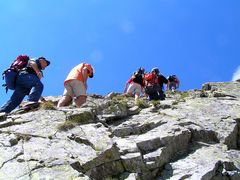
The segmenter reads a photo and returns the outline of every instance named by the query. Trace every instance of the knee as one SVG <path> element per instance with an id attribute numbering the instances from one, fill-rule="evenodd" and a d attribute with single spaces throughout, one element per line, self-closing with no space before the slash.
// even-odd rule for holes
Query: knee
<path id="1" fill-rule="evenodd" d="M 81 97 L 77 97 L 79 98 L 81 102 L 85 103 L 87 98 L 86 96 L 79 96 Z"/>
<path id="2" fill-rule="evenodd" d="M 40 81 L 39 81 L 33 86 L 36 90 L 37 91 L 42 92 L 44 88 L 44 86 L 42 82 Z"/>
<path id="3" fill-rule="evenodd" d="M 40 81 L 38 85 L 39 85 L 39 89 L 43 90 L 44 88 L 44 86 L 42 82 Z"/>
<path id="4" fill-rule="evenodd" d="M 67 106 L 71 104 L 70 103 L 72 102 L 72 97 L 70 96 L 63 96 L 59 101 L 57 107 Z"/>

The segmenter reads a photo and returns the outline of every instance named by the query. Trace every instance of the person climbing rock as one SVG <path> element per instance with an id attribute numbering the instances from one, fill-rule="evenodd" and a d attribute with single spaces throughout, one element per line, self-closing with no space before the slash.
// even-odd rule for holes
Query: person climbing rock
<path id="1" fill-rule="evenodd" d="M 146 86 L 145 90 L 147 95 L 148 95 L 149 100 L 163 100 L 165 99 L 165 95 L 163 89 L 164 84 L 167 84 L 168 82 L 168 81 L 160 72 L 158 68 L 153 68 L 150 73 L 146 74 L 145 77 L 146 82 Z"/>
<path id="2" fill-rule="evenodd" d="M 174 92 L 177 88 L 178 90 L 180 83 L 180 82 L 176 75 L 171 75 L 167 77 L 168 81 L 167 88 L 165 89 L 170 90 Z"/>
<path id="3" fill-rule="evenodd" d="M 144 88 L 145 84 L 144 74 L 145 72 L 144 68 L 140 67 L 127 82 L 124 90 L 124 94 L 125 92 L 126 94 L 135 96 L 135 101 L 137 101 L 137 100 L 141 94 L 145 94 Z"/>
<path id="4" fill-rule="evenodd" d="M 21 70 L 18 75 L 16 81 L 16 86 L 14 91 L 10 99 L 0 108 L 0 112 L 10 113 L 13 110 L 18 106 L 20 105 L 26 95 L 28 95 L 28 101 L 33 103 L 37 103 L 39 100 L 43 91 L 44 87 L 41 81 L 42 77 L 43 79 L 43 74 L 42 70 L 43 70 L 48 66 L 50 65 L 50 61 L 49 61 L 44 57 L 39 57 L 38 59 L 34 60 L 29 60 L 27 67 Z"/>
<path id="5" fill-rule="evenodd" d="M 66 106 L 70 105 L 72 102 L 73 99 L 75 103 L 78 107 L 79 107 L 86 102 L 87 97 L 86 93 L 87 89 L 87 83 L 88 77 L 92 79 L 94 75 L 94 71 L 92 65 L 85 63 L 81 63 L 73 68 L 68 75 L 64 82 L 64 84 L 65 90 L 64 88 L 63 96 L 59 101 L 57 106 L 59 107 Z"/>

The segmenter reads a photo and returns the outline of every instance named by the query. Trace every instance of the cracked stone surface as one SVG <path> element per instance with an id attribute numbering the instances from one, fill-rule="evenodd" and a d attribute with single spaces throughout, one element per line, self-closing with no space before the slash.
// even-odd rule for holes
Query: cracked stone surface
<path id="1" fill-rule="evenodd" d="M 211 180 L 240 179 L 240 82 L 226 82 L 224 83 L 204 83 L 202 90 L 192 90 L 184 92 L 167 92 L 167 97 L 165 101 L 155 102 L 148 102 L 146 98 L 141 98 L 142 103 L 146 103 L 147 107 L 143 108 L 134 103 L 134 98 L 117 93 L 111 93 L 105 97 L 100 95 L 89 95 L 85 104 L 80 109 L 74 106 L 55 108 L 60 97 L 45 97 L 54 107 L 44 108 L 40 107 L 25 113 L 17 111 L 11 114 L 0 114 L 0 180 L 54 179 L 101 180 L 116 179 L 137 180 L 154 179 L 158 180 L 173 179 L 198 179 Z"/>

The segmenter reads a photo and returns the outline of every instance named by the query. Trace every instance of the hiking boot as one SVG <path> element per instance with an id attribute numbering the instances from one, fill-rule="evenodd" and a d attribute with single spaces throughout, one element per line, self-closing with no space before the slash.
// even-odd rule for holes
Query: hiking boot
<path id="1" fill-rule="evenodd" d="M 27 101 L 29 102 L 25 102 L 21 104 L 20 103 L 19 109 L 18 109 L 13 113 L 16 114 L 21 114 L 31 111 L 35 110 L 39 108 L 40 104 L 39 102 Z"/>
<path id="2" fill-rule="evenodd" d="M 28 111 L 38 108 L 40 105 L 40 103 L 36 102 L 29 101 L 31 102 L 28 102 L 21 107 L 23 109 L 26 111 Z"/>

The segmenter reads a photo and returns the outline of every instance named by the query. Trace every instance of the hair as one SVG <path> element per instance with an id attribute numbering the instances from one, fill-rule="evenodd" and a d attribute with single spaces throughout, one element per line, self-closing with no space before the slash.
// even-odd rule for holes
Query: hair
<path id="1" fill-rule="evenodd" d="M 44 56 L 43 58 L 42 56 L 37 59 L 39 60 L 45 60 L 47 64 L 48 67 L 50 65 L 50 61 L 48 61 Z"/>
<path id="2" fill-rule="evenodd" d="M 156 67 L 152 69 L 151 72 L 155 72 L 156 74 L 160 74 L 160 72 L 158 68 Z"/>
<path id="3" fill-rule="evenodd" d="M 46 58 L 41 56 L 41 57 L 38 58 L 39 61 L 41 59 L 46 60 Z"/>
<path id="4" fill-rule="evenodd" d="M 140 67 L 138 70 L 139 73 L 144 74 L 145 70 L 144 68 Z"/>

